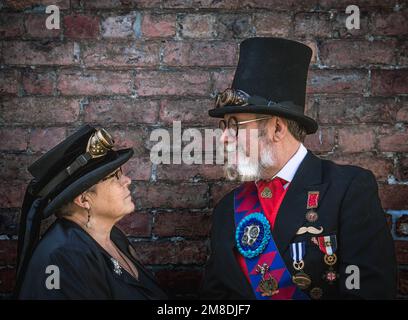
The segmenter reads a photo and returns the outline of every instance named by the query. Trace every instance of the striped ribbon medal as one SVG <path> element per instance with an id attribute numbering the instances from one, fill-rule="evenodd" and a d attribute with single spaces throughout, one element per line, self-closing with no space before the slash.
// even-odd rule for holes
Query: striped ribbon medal
<path id="1" fill-rule="evenodd" d="M 339 277 L 338 273 L 334 270 L 333 266 L 337 263 L 337 257 L 335 253 L 337 249 L 337 242 L 336 235 L 330 235 L 328 236 L 322 236 L 317 238 L 319 249 L 325 254 L 324 259 L 325 264 L 329 266 L 329 269 L 324 273 L 322 277 L 330 284 L 334 283 Z"/>
<path id="2" fill-rule="evenodd" d="M 290 248 L 290 252 L 293 262 L 293 267 L 296 271 L 295 275 L 292 276 L 292 280 L 298 287 L 302 289 L 306 289 L 310 286 L 311 282 L 310 276 L 305 273 L 303 269 L 305 264 L 303 259 L 305 255 L 306 251 L 306 246 L 304 241 L 302 242 L 291 243 Z"/>

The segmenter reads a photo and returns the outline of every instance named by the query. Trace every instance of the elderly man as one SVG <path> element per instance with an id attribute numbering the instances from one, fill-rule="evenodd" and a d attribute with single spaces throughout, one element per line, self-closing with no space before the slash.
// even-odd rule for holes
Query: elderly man
<path id="1" fill-rule="evenodd" d="M 243 184 L 225 196 L 214 209 L 211 236 L 211 252 L 205 271 L 202 288 L 202 298 L 215 299 L 373 299 L 394 298 L 396 291 L 396 264 L 393 243 L 380 202 L 375 178 L 370 171 L 354 166 L 342 166 L 326 160 L 319 159 L 304 147 L 303 142 L 306 135 L 315 133 L 319 125 L 304 113 L 306 81 L 308 68 L 312 52 L 310 48 L 298 42 L 274 38 L 250 38 L 241 43 L 239 61 L 232 86 L 217 97 L 216 108 L 209 111 L 210 116 L 220 118 L 220 127 L 223 131 L 221 138 L 228 153 L 227 176 L 240 178 Z M 258 149 L 255 155 L 248 150 L 250 144 L 256 144 Z M 258 130 L 258 136 L 250 135 L 251 130 Z"/>

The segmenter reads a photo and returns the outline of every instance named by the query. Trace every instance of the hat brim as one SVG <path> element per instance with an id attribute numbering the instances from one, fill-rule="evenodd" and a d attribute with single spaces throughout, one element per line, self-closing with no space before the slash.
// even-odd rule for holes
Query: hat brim
<path id="1" fill-rule="evenodd" d="M 209 110 L 209 116 L 217 118 L 223 118 L 225 114 L 240 113 L 244 113 L 267 114 L 280 116 L 297 121 L 303 126 L 307 134 L 312 134 L 316 132 L 318 128 L 317 122 L 313 119 L 303 114 L 284 107 L 280 107 L 279 105 L 271 106 L 250 105 L 246 106 L 227 106 L 216 108 Z"/>
<path id="2" fill-rule="evenodd" d="M 125 163 L 132 157 L 134 153 L 132 149 L 124 149 L 116 151 L 118 156 L 111 161 L 105 163 L 75 180 L 75 181 L 68 186 L 64 188 L 61 192 L 50 201 L 46 207 L 43 212 L 43 218 L 46 218 L 52 215 L 56 209 L 57 209 L 62 205 L 72 200 L 77 196 L 91 187 L 97 183 L 106 176 Z"/>

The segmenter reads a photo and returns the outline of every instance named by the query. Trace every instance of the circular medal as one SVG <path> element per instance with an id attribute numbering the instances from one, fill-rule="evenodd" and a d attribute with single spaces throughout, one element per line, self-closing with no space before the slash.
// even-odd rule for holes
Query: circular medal
<path id="1" fill-rule="evenodd" d="M 330 284 L 334 283 L 337 280 L 338 276 L 338 275 L 335 270 L 327 270 L 323 275 L 323 279 L 327 281 Z"/>
<path id="2" fill-rule="evenodd" d="M 308 288 L 311 283 L 311 279 L 310 278 L 307 274 L 303 272 L 300 272 L 292 276 L 292 280 L 299 288 L 303 290 Z"/>
<path id="3" fill-rule="evenodd" d="M 326 254 L 324 257 L 324 261 L 327 265 L 331 266 L 334 265 L 337 261 L 337 256 L 335 254 L 329 255 Z"/>
<path id="4" fill-rule="evenodd" d="M 309 222 L 314 222 L 318 220 L 318 214 L 313 210 L 309 210 L 306 214 L 306 220 Z"/>
<path id="5" fill-rule="evenodd" d="M 269 241 L 271 237 L 270 226 L 268 221 L 264 215 L 260 213 L 252 213 L 241 220 L 236 229 L 235 238 L 238 250 L 240 254 L 247 258 L 251 258 L 257 256 L 263 252 Z"/>

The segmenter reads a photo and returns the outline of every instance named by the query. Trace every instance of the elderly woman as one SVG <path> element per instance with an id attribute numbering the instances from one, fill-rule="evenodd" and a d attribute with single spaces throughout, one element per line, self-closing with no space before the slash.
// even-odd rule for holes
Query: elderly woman
<path id="1" fill-rule="evenodd" d="M 166 295 L 159 287 L 154 278 L 136 259 L 136 252 L 126 237 L 115 225 L 120 220 L 135 209 L 129 188 L 131 181 L 122 171 L 121 167 L 133 154 L 133 150 L 129 149 L 114 151 L 112 138 L 104 129 L 97 130 L 89 126 L 84 126 L 50 151 L 28 168 L 34 177 L 27 190 L 23 205 L 20 225 L 18 275 L 16 292 L 20 299 L 165 299 Z M 54 213 L 57 219 L 38 243 L 40 221 Z"/>

